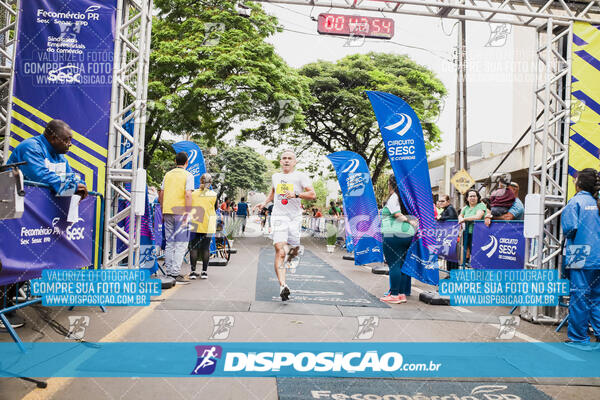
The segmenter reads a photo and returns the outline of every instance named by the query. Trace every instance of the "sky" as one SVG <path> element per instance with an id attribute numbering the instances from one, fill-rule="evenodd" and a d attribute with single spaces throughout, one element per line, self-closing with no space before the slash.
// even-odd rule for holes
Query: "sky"
<path id="1" fill-rule="evenodd" d="M 452 61 L 457 42 L 457 22 L 452 20 L 385 13 L 385 17 L 395 19 L 395 34 L 392 40 L 370 39 L 360 42 L 348 42 L 347 38 L 317 34 L 317 21 L 311 20 L 311 15 L 316 19 L 321 12 L 328 12 L 328 8 L 275 4 L 261 3 L 266 12 L 277 17 L 285 30 L 268 39 L 274 46 L 278 54 L 291 66 L 297 68 L 316 60 L 336 61 L 350 54 L 374 52 L 382 52 L 407 55 L 420 64 L 430 68 L 444 84 L 448 92 L 443 110 L 437 123 L 442 132 L 442 142 L 439 150 L 431 153 L 429 159 L 454 152 L 456 117 L 456 66 Z M 513 74 L 520 45 L 515 46 L 515 31 L 511 27 L 506 39 L 500 39 L 487 46 L 493 29 L 499 28 L 486 23 L 467 22 L 467 115 L 468 146 L 483 141 L 511 142 L 513 135 L 513 119 L 528 119 L 531 111 L 514 111 L 515 85 L 519 79 L 530 80 L 529 74 Z M 376 16 L 381 16 L 381 13 L 332 9 L 330 13 Z M 523 96 L 533 96 L 528 92 L 524 92 Z"/>

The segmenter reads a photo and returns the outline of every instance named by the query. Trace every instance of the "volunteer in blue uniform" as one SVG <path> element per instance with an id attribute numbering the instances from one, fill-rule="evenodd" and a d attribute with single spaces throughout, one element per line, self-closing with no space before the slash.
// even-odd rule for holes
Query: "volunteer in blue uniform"
<path id="1" fill-rule="evenodd" d="M 84 183 L 79 181 L 78 175 L 74 174 L 64 154 L 68 152 L 71 145 L 72 135 L 71 128 L 63 120 L 52 120 L 47 125 L 43 134 L 24 140 L 13 151 L 7 163 L 16 163 L 24 161 L 28 163 L 20 167 L 25 179 L 49 185 L 58 196 L 69 196 L 77 193 L 83 197 L 87 197 L 87 189 Z"/>
<path id="2" fill-rule="evenodd" d="M 584 344 L 589 343 L 588 326 L 591 323 L 596 339 L 600 338 L 600 202 L 598 198 L 598 192 L 600 188 L 600 177 L 597 171 L 591 168 L 586 168 L 578 173 L 576 180 L 576 195 L 570 199 L 562 214 L 561 221 L 563 232 L 566 238 L 566 248 L 565 267 L 569 270 L 570 280 L 570 296 L 569 309 L 568 342 L 580 343 Z"/>

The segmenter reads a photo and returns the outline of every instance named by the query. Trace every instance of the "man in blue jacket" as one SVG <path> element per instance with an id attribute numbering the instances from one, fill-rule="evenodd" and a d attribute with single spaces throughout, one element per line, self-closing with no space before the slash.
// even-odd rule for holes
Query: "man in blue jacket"
<path id="1" fill-rule="evenodd" d="M 561 223 L 564 235 L 567 238 L 565 264 L 570 276 L 570 294 L 569 309 L 568 342 L 584 344 L 589 343 L 588 327 L 591 323 L 597 342 L 600 337 L 600 218 L 598 195 L 600 187 L 600 177 L 594 169 L 588 168 L 579 172 L 576 181 L 576 195 L 571 198 L 563 211 L 561 218 Z"/>
<path id="2" fill-rule="evenodd" d="M 24 140 L 15 148 L 7 162 L 8 164 L 25 161 L 28 163 L 20 167 L 25 179 L 49 185 L 58 196 L 69 196 L 77 193 L 83 198 L 87 196 L 87 189 L 84 183 L 80 182 L 77 175 L 73 173 L 65 156 L 71 145 L 72 133 L 68 124 L 61 120 L 52 120 L 47 125 L 43 134 Z"/>

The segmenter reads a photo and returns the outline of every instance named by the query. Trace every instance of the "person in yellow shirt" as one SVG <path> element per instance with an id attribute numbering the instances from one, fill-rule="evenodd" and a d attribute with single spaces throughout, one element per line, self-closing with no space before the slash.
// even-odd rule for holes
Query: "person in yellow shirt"
<path id="1" fill-rule="evenodd" d="M 165 249 L 165 272 L 170 276 L 174 278 L 177 284 L 188 284 L 191 282 L 181 274 L 181 267 L 189 240 L 188 215 L 192 205 L 192 192 L 194 188 L 194 177 L 186 168 L 188 164 L 188 158 L 186 152 L 179 152 L 176 156 L 176 160 L 177 167 L 166 173 L 164 177 L 159 195 L 159 201 L 162 207 L 164 229 L 166 242 Z"/>
<path id="2" fill-rule="evenodd" d="M 215 206 L 217 197 L 217 193 L 210 188 L 212 183 L 212 176 L 208 173 L 201 175 L 201 183 L 200 188 L 192 192 L 192 210 L 190 215 L 191 229 L 191 235 L 189 245 L 191 272 L 189 276 L 190 279 L 207 279 L 207 271 L 210 254 L 210 245 L 212 238 L 216 231 L 216 218 Z M 200 275 L 196 271 L 196 263 L 201 256 L 202 262 L 202 271 Z"/>

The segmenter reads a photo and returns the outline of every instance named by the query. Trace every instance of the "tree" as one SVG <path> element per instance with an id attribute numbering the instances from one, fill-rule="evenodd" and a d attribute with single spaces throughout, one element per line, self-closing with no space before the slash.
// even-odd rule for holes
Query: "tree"
<path id="1" fill-rule="evenodd" d="M 310 97 L 306 78 L 301 77 L 276 54 L 272 45 L 264 41 L 279 30 L 276 18 L 265 14 L 259 4 L 247 3 L 252 12 L 250 17 L 241 17 L 235 10 L 236 0 L 154 0 L 159 12 L 153 21 L 148 92 L 149 108 L 146 129 L 146 167 L 159 145 L 162 134 L 166 131 L 192 139 L 202 136 L 209 146 L 213 146 L 239 122 L 249 120 L 257 120 L 270 125 L 276 125 L 282 118 L 281 101 L 294 100 L 287 104 L 285 126 L 292 126 L 299 130 L 303 123 L 300 108 L 306 101 L 305 97 Z"/>
<path id="2" fill-rule="evenodd" d="M 390 54 L 369 53 L 348 56 L 335 63 L 321 61 L 305 65 L 299 71 L 301 75 L 310 79 L 309 85 L 312 96 L 316 99 L 309 107 L 304 107 L 305 126 L 301 129 L 287 131 L 287 135 L 271 135 L 265 130 L 246 131 L 247 136 L 261 140 L 265 144 L 278 144 L 284 141 L 292 142 L 325 155 L 335 151 L 346 150 L 354 151 L 364 157 L 370 167 L 373 177 L 373 181 L 377 181 L 388 160 L 382 140 L 371 105 L 365 93 L 366 90 L 377 90 L 391 93 L 405 100 L 417 113 L 422 123 L 427 149 L 433 149 L 440 141 L 440 130 L 433 121 L 440 113 L 440 101 L 446 93 L 446 89 L 430 70 L 417 64 L 408 57 Z"/>
<path id="3" fill-rule="evenodd" d="M 218 156 L 215 163 L 213 163 L 214 169 L 211 168 L 211 172 L 215 175 L 213 180 L 219 189 L 218 192 L 219 198 L 223 193 L 227 196 L 233 198 L 238 190 L 246 191 L 250 190 L 265 191 L 269 188 L 267 173 L 268 167 L 264 158 L 251 148 L 244 146 L 228 148 Z"/>
<path id="4" fill-rule="evenodd" d="M 326 202 L 328 194 L 328 191 L 326 182 L 322 177 L 313 181 L 313 189 L 315 190 L 316 198 L 315 200 L 302 200 L 302 203 L 305 209 L 310 209 L 313 207 L 317 207 L 322 209 L 326 206 Z"/>

